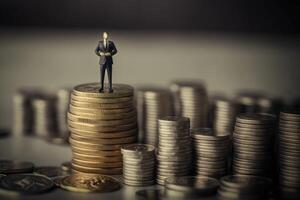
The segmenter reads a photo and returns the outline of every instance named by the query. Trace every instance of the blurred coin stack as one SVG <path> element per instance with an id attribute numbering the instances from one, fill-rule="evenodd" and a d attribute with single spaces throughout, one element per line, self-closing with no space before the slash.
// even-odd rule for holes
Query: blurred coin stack
<path id="1" fill-rule="evenodd" d="M 228 159 L 230 148 L 230 134 L 218 134 L 214 133 L 211 129 L 207 128 L 199 128 L 197 129 L 192 129 L 191 132 L 193 140 L 194 151 L 195 171 L 198 176 L 205 176 L 215 178 L 219 178 L 227 174 Z"/>
<path id="2" fill-rule="evenodd" d="M 124 145 L 121 150 L 123 155 L 123 180 L 124 184 L 132 186 L 147 186 L 155 184 L 155 147 L 151 145 L 139 144 L 133 144 L 129 145 Z"/>
<path id="3" fill-rule="evenodd" d="M 171 90 L 175 98 L 176 108 L 176 115 L 189 118 L 191 127 L 192 128 L 208 127 L 208 113 L 209 109 L 208 98 L 205 86 L 200 82 L 173 82 L 171 85 Z"/>
<path id="4" fill-rule="evenodd" d="M 32 100 L 33 109 L 34 117 L 34 121 L 33 130 L 34 134 L 40 137 L 45 138 L 49 138 L 57 135 L 57 131 L 56 114 L 55 109 L 56 103 L 56 99 L 55 95 L 49 94 L 39 94 L 37 97 Z"/>
<path id="5" fill-rule="evenodd" d="M 184 176 L 189 175 L 191 166 L 192 153 L 192 149 L 190 131 L 190 123 L 189 119 L 184 117 L 179 117 L 170 116 L 159 119 L 159 141 L 157 155 L 157 184 L 164 185 L 165 178 L 175 176 Z"/>
<path id="6" fill-rule="evenodd" d="M 233 163 L 232 168 L 233 174 L 240 175 L 254 175 L 269 176 L 271 172 L 271 167 L 274 163 L 273 162 L 273 147 L 274 137 L 275 121 L 275 117 L 271 115 L 261 114 L 241 114 L 236 118 L 236 122 L 233 137 Z"/>
<path id="7" fill-rule="evenodd" d="M 234 128 L 235 120 L 236 116 L 238 111 L 237 106 L 233 101 L 226 99 L 222 99 L 218 98 L 220 99 L 216 99 L 214 103 L 214 115 L 213 126 L 214 132 L 219 133 L 233 134 L 232 133 Z"/>
<path id="8" fill-rule="evenodd" d="M 158 142 L 158 119 L 165 116 L 173 115 L 173 109 L 172 98 L 171 93 L 167 90 L 160 88 L 140 88 L 137 92 L 137 104 L 139 120 L 139 130 L 142 135 L 142 142 L 148 144 L 152 145 L 157 146 Z"/>
<path id="9" fill-rule="evenodd" d="M 13 133 L 16 135 L 26 134 L 30 134 L 32 133 L 33 123 L 33 111 L 32 104 L 31 100 L 34 95 L 34 93 L 28 90 L 21 89 L 16 92 L 13 96 Z"/>
<path id="10" fill-rule="evenodd" d="M 279 155 L 278 153 L 279 173 L 279 184 L 282 198 L 289 199 L 295 199 L 299 198 L 300 194 L 300 160 L 299 162 L 300 156 L 300 113 L 288 112 L 281 112 L 280 115 L 278 143 L 278 149 Z"/>
<path id="11" fill-rule="evenodd" d="M 70 90 L 68 89 L 59 89 L 57 92 L 57 124 L 58 128 L 59 136 L 63 138 L 68 138 L 69 136 L 69 132 L 67 122 L 67 115 L 70 99 Z"/>
<path id="12" fill-rule="evenodd" d="M 137 118 L 136 111 L 133 104 L 133 89 L 131 86 L 122 84 L 113 84 L 114 93 L 108 93 L 108 89 L 106 85 L 104 92 L 99 93 L 99 89 L 100 87 L 98 83 L 91 83 L 77 86 L 73 89 L 68 116 L 68 123 L 71 134 L 69 140 L 71 144 L 72 152 L 73 156 L 72 161 L 72 168 L 74 172 L 97 174 L 122 174 L 122 161 L 121 146 L 127 144 L 135 143 L 137 138 Z"/>
<path id="13" fill-rule="evenodd" d="M 269 199 L 271 191 L 272 186 L 272 182 L 270 179 L 262 177 L 257 176 L 241 175 L 228 175 L 230 176 L 225 176 L 220 179 L 220 186 L 218 191 L 218 195 L 219 199 L 223 199 L 240 200 L 245 199 L 252 200 Z"/>
<path id="14" fill-rule="evenodd" d="M 260 93 L 248 91 L 242 91 L 244 92 L 240 92 L 236 97 L 236 99 L 235 99 L 238 104 L 240 109 L 240 113 L 256 113 L 260 112 L 259 110 L 258 99 L 262 97 L 262 96 Z"/>

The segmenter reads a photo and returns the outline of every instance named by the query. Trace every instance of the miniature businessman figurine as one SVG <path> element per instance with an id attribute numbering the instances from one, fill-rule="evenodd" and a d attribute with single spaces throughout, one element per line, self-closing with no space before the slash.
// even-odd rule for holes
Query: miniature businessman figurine
<path id="1" fill-rule="evenodd" d="M 109 92 L 111 93 L 113 92 L 112 83 L 112 68 L 113 60 L 112 56 L 116 54 L 117 52 L 117 50 L 113 42 L 108 40 L 108 34 L 109 33 L 105 32 L 103 34 L 103 40 L 99 41 L 99 43 L 95 50 L 95 52 L 100 58 L 99 65 L 100 63 L 100 87 L 99 92 L 103 92 L 104 88 L 104 83 L 105 71 L 107 71 L 109 83 Z"/>

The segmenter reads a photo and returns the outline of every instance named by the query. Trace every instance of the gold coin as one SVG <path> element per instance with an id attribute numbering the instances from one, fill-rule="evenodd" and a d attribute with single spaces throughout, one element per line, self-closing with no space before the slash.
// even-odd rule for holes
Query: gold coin
<path id="1" fill-rule="evenodd" d="M 80 135 L 77 135 L 73 133 L 72 132 L 71 136 L 73 139 L 82 141 L 83 142 L 87 142 L 97 144 L 109 145 L 112 144 L 126 144 L 135 142 L 137 138 L 135 135 L 133 136 L 121 138 L 111 139 L 101 139 L 81 137 Z"/>
<path id="2" fill-rule="evenodd" d="M 85 130 L 77 129 L 71 126 L 69 126 L 69 130 L 73 133 L 79 135 L 83 137 L 90 138 L 103 138 L 103 139 L 107 138 L 111 139 L 116 138 L 128 137 L 130 136 L 137 135 L 137 129 L 133 129 L 125 131 L 121 131 L 113 133 L 102 132 L 98 131 L 89 131 Z"/>
<path id="3" fill-rule="evenodd" d="M 99 103 L 87 102 L 77 101 L 73 99 L 71 99 L 70 104 L 72 104 L 74 106 L 82 108 L 99 109 L 113 109 L 124 108 L 133 107 L 133 102 L 132 100 L 123 102 L 115 103 Z"/>
<path id="4" fill-rule="evenodd" d="M 95 144 L 79 141 L 75 140 L 70 137 L 69 140 L 69 141 L 71 145 L 76 147 L 91 148 L 99 150 L 120 150 L 122 145 L 107 145 Z"/>
<path id="5" fill-rule="evenodd" d="M 104 98 L 115 98 L 131 96 L 133 95 L 133 87 L 129 86 L 131 85 L 121 84 L 113 84 L 112 86 L 114 91 L 111 93 L 105 92 L 105 91 L 108 87 L 108 85 L 105 85 L 104 88 L 104 92 L 99 93 L 100 85 L 99 83 L 86 83 L 88 84 L 84 84 L 76 86 L 73 91 L 74 93 L 75 94 L 79 96 L 91 97 Z"/>
<path id="6" fill-rule="evenodd" d="M 60 187 L 66 190 L 72 191 L 75 192 L 110 192 L 114 191 L 119 190 L 121 186 L 119 181 L 113 177 L 101 175 L 88 175 L 78 174 L 74 174 L 69 176 L 68 176 L 61 179 L 60 183 Z"/>
<path id="7" fill-rule="evenodd" d="M 102 174 L 117 175 L 122 174 L 122 168 L 112 168 L 108 169 L 102 168 L 98 168 L 86 167 L 78 165 L 74 163 L 72 163 L 72 169 L 74 169 L 76 171 L 85 173 L 98 174 Z"/>
<path id="8" fill-rule="evenodd" d="M 72 152 L 73 158 L 74 159 L 84 160 L 89 161 L 108 162 L 121 162 L 122 160 L 122 156 L 111 156 L 95 155 L 91 155 L 85 154 L 74 152 Z"/>
<path id="9" fill-rule="evenodd" d="M 113 98 L 102 98 L 86 97 L 78 96 L 73 93 L 71 93 L 71 99 L 76 101 L 92 103 L 104 103 L 108 104 L 119 103 L 131 101 L 133 101 L 133 97 L 132 96 L 130 97 Z"/>
<path id="10" fill-rule="evenodd" d="M 74 158 L 72 159 L 72 163 L 80 165 L 80 166 L 93 167 L 98 168 L 96 167 L 104 168 L 119 167 L 123 167 L 122 162 L 107 162 L 91 161 L 82 160 Z"/>
<path id="11" fill-rule="evenodd" d="M 112 132 L 116 132 L 129 130 L 134 129 L 137 127 L 137 123 L 136 122 L 129 124 L 120 125 L 116 126 L 102 126 L 97 124 L 93 124 L 81 123 L 75 122 L 68 120 L 68 124 L 73 127 L 79 129 L 87 130 L 92 131 Z"/>
<path id="12" fill-rule="evenodd" d="M 122 156 L 121 152 L 120 150 L 106 151 L 97 150 L 85 148 L 81 148 L 73 146 L 71 146 L 73 152 L 77 153 L 81 153 L 90 155 L 94 155 L 109 156 Z"/>
<path id="13" fill-rule="evenodd" d="M 85 118 L 97 120 L 113 120 L 118 119 L 131 118 L 137 115 L 136 110 L 132 110 L 132 111 L 125 113 L 112 114 L 90 113 L 84 113 L 74 112 L 70 112 L 71 114 L 81 116 L 79 117 Z"/>
<path id="14" fill-rule="evenodd" d="M 101 115 L 99 114 L 108 115 L 113 114 L 126 113 L 131 112 L 133 109 L 133 107 L 122 108 L 114 109 L 105 109 L 103 108 L 99 109 L 91 108 L 93 109 L 87 108 L 82 108 L 74 106 L 71 104 L 70 103 L 69 108 L 70 112 L 73 113 L 87 113 L 96 114 Z"/>

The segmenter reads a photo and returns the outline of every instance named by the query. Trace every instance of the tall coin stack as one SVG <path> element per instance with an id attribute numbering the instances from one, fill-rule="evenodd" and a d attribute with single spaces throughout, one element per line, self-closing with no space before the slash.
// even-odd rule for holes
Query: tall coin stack
<path id="1" fill-rule="evenodd" d="M 205 86 L 200 82 L 173 82 L 171 85 L 171 90 L 175 98 L 176 105 L 176 115 L 186 117 L 190 119 L 191 128 L 195 128 L 206 127 L 208 126 L 208 113 L 209 109 L 208 98 Z"/>
<path id="2" fill-rule="evenodd" d="M 198 176 L 205 176 L 215 178 L 219 178 L 227 174 L 228 159 L 230 147 L 230 134 L 217 134 L 213 132 L 210 128 L 199 128 L 197 129 L 192 129 L 191 132 L 193 140 L 195 161 L 195 171 Z"/>
<path id="3" fill-rule="evenodd" d="M 226 99 L 216 99 L 214 103 L 214 115 L 213 126 L 214 132 L 219 133 L 224 133 L 228 134 L 229 132 L 230 134 L 232 133 L 234 128 L 235 120 L 237 113 L 237 106 L 233 101 Z"/>
<path id="4" fill-rule="evenodd" d="M 121 150 L 123 155 L 123 180 L 124 184 L 132 186 L 146 186 L 153 185 L 155 182 L 155 147 L 151 145 L 139 144 L 130 144 L 132 145 L 127 145 L 123 146 Z"/>
<path id="5" fill-rule="evenodd" d="M 68 122 L 71 135 L 69 139 L 71 145 L 73 157 L 72 160 L 72 168 L 74 172 L 98 174 L 122 174 L 122 161 L 121 146 L 127 144 L 135 143 L 137 136 L 137 118 L 136 111 L 133 104 L 133 89 L 131 86 L 122 84 L 113 84 L 114 93 L 108 93 L 106 85 L 104 92 L 99 93 L 99 89 L 100 87 L 98 83 L 90 83 L 77 86 L 73 89 L 68 115 Z"/>
<path id="6" fill-rule="evenodd" d="M 189 175 L 192 156 L 192 149 L 190 133 L 190 123 L 189 119 L 184 117 L 178 117 L 170 116 L 159 119 L 159 141 L 157 155 L 157 184 L 164 185 L 165 178 L 175 176 L 184 176 Z"/>
<path id="7" fill-rule="evenodd" d="M 300 156 L 300 113 L 286 112 L 281 112 L 280 115 L 278 144 L 279 144 L 278 148 L 279 154 L 278 160 L 279 166 L 279 184 L 282 197 L 288 199 L 298 199 L 300 194 L 300 164 L 299 160 Z"/>
<path id="8" fill-rule="evenodd" d="M 275 121 L 275 117 L 271 115 L 261 114 L 241 114 L 236 118 L 236 122 L 233 137 L 233 164 L 232 166 L 233 174 L 240 175 L 254 175 L 269 176 L 271 171 L 271 166 L 273 163 L 273 147 L 274 137 Z"/>
<path id="9" fill-rule="evenodd" d="M 171 93 L 167 90 L 160 88 L 142 88 L 137 91 L 137 103 L 139 119 L 139 130 L 142 135 L 142 142 L 148 144 L 152 145 L 157 146 L 158 142 L 158 119 L 165 116 L 173 115 L 173 111 L 172 98 Z"/>

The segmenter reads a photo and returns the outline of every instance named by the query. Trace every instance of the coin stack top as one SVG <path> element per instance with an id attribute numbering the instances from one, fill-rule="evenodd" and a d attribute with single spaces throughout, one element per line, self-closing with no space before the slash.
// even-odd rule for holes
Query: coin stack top
<path id="1" fill-rule="evenodd" d="M 232 169 L 234 174 L 239 175 L 247 175 L 270 176 L 271 174 L 271 167 L 273 163 L 273 144 L 274 140 L 275 118 L 273 115 L 263 114 L 241 114 L 236 118 L 236 122 L 233 137 L 233 164 Z"/>
<path id="2" fill-rule="evenodd" d="M 190 122 L 188 118 L 182 117 L 169 116 L 159 119 L 159 141 L 157 155 L 157 183 L 163 185 L 165 178 L 175 176 L 184 176 L 189 175 L 190 171 L 191 157 L 192 150 L 191 146 L 190 127 Z"/>
<path id="3" fill-rule="evenodd" d="M 105 89 L 103 93 L 99 93 L 100 86 L 99 83 L 91 83 L 80 85 L 75 87 L 71 95 L 71 100 L 68 115 L 68 122 L 71 135 L 69 141 L 70 141 L 73 155 L 72 164 L 72 171 L 91 174 L 122 174 L 122 161 L 121 146 L 125 144 L 130 144 L 136 142 L 137 137 L 137 120 L 136 111 L 133 104 L 133 89 L 131 86 L 122 84 L 114 84 L 113 87 L 114 93 L 108 93 L 108 88 L 105 84 Z"/>
<path id="4" fill-rule="evenodd" d="M 279 127 L 278 146 L 278 150 L 279 154 L 278 153 L 279 175 L 279 188 L 282 199 L 295 199 L 299 198 L 300 190 L 300 164 L 299 160 L 300 156 L 300 112 L 289 111 L 285 111 L 280 113 Z"/>
<path id="5" fill-rule="evenodd" d="M 123 155 L 123 180 L 124 184 L 132 186 L 144 186 L 153 185 L 155 182 L 155 147 L 151 145 L 139 144 L 131 144 L 129 145 L 124 145 L 121 150 Z"/>
<path id="6" fill-rule="evenodd" d="M 228 159 L 230 148 L 230 134 L 218 134 L 214 132 L 209 128 L 199 128 L 197 129 L 193 129 L 191 130 L 193 141 L 195 161 L 195 171 L 197 175 L 211 177 L 215 178 L 219 178 L 227 174 Z"/>

